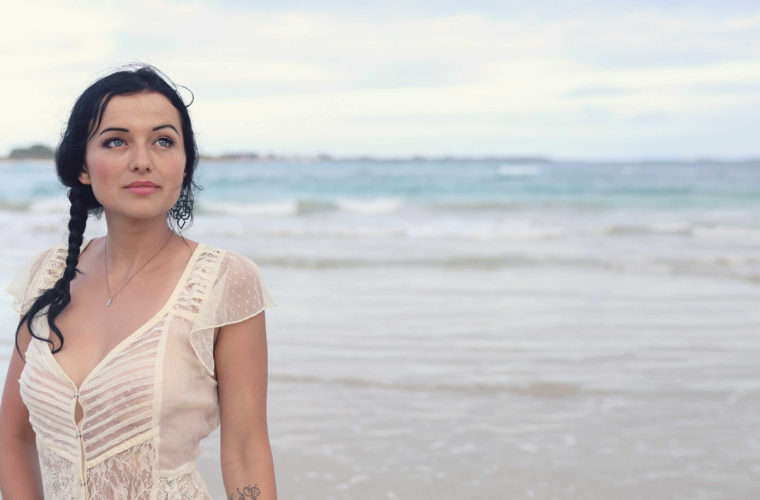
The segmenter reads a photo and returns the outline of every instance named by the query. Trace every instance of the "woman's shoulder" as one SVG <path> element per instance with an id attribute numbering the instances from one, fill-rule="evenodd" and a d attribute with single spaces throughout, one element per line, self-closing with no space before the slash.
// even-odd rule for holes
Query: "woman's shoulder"
<path id="1" fill-rule="evenodd" d="M 223 296 L 233 300 L 246 299 L 252 294 L 256 295 L 260 301 L 262 296 L 269 297 L 263 282 L 262 275 L 258 265 L 249 257 L 236 251 L 199 243 L 199 266 L 200 274 L 204 275 L 210 288 L 210 295 L 219 297 Z"/>
<path id="2" fill-rule="evenodd" d="M 39 290 L 50 288 L 59 277 L 64 266 L 67 254 L 67 247 L 63 245 L 57 245 L 35 253 L 19 266 L 5 290 L 14 297 L 13 308 L 18 312 L 23 312 L 31 305 L 31 301 L 38 295 Z"/>
<path id="3" fill-rule="evenodd" d="M 42 268 L 47 269 L 50 273 L 55 274 L 64 269 L 69 253 L 69 245 L 63 244 L 59 244 L 48 248 L 36 256 Z M 90 239 L 84 240 L 80 246 L 80 258 L 92 241 L 93 241 L 99 238 L 92 238 Z"/>
<path id="4" fill-rule="evenodd" d="M 200 243 L 197 252 L 198 263 L 194 274 L 198 280 L 197 286 L 189 287 L 205 305 L 200 310 L 195 329 L 201 329 L 210 325 L 219 326 L 230 322 L 242 320 L 255 314 L 264 308 L 275 304 L 265 285 L 257 264 L 250 258 L 238 252 Z"/>
<path id="5" fill-rule="evenodd" d="M 225 249 L 200 242 L 189 242 L 190 244 L 197 243 L 201 258 L 218 264 L 222 273 L 258 274 L 259 270 L 258 265 L 249 257 L 230 249 Z"/>
<path id="6" fill-rule="evenodd" d="M 44 269 L 54 270 L 61 266 L 65 266 L 65 262 L 68 254 L 68 246 L 59 244 L 34 253 L 32 257 L 28 258 L 25 264 L 20 270 L 26 269 L 30 274 L 35 274 Z"/>

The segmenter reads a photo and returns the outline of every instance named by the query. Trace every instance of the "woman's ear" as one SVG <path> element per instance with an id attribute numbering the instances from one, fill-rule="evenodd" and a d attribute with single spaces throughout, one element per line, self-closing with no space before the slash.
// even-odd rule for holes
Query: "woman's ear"
<path id="1" fill-rule="evenodd" d="M 82 169 L 84 170 L 80 173 L 78 178 L 81 183 L 87 185 L 91 184 L 90 178 L 88 173 L 87 173 L 86 169 Z"/>

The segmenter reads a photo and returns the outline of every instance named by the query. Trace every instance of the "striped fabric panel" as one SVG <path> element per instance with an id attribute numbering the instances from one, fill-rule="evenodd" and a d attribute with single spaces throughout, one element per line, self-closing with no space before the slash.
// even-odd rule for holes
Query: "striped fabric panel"
<path id="1" fill-rule="evenodd" d="M 22 398 L 29 411 L 30 422 L 38 438 L 71 460 L 79 461 L 80 447 L 74 420 L 75 392 L 69 381 L 62 378 L 50 364 L 49 356 L 41 349 L 48 349 L 47 344 L 34 340 L 25 354 L 27 360 L 20 379 L 20 390 Z"/>
<path id="2" fill-rule="evenodd" d="M 91 467 L 153 435 L 156 429 L 152 429 L 154 411 L 155 371 L 160 340 L 167 323 L 165 318 L 148 327 L 145 331 L 129 341 L 122 349 L 107 359 L 97 369 L 92 378 L 88 379 L 81 389 L 80 398 L 85 411 L 83 430 L 88 468 Z"/>

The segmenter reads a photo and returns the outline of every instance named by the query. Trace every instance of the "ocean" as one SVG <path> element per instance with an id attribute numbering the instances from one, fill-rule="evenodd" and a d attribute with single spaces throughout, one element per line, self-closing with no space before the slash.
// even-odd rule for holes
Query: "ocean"
<path id="1" fill-rule="evenodd" d="M 267 311 L 270 358 L 269 421 L 280 498 L 287 499 L 732 499 L 760 499 L 760 162 L 590 162 L 475 160 L 391 161 L 202 161 L 196 218 L 186 237 L 240 252 L 256 261 L 278 306 Z M 0 281 L 5 285 L 22 262 L 51 245 L 65 242 L 67 202 L 49 161 L 3 161 L 0 168 Z M 216 497 L 224 498 L 218 463 L 218 433 L 204 442 L 199 464 Z M 4 375 L 12 349 L 15 320 L 7 293 L 0 300 L 0 367 Z M 92 219 L 87 236 L 103 235 L 105 223 Z"/>

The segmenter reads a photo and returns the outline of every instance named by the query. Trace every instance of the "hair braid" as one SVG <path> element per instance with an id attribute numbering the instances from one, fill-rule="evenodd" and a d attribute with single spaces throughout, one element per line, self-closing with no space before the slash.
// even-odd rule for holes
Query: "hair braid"
<path id="1" fill-rule="evenodd" d="M 56 353 L 63 347 L 64 339 L 62 332 L 55 323 L 55 319 L 71 301 L 70 284 L 79 271 L 77 267 L 88 216 L 88 207 L 89 194 L 83 185 L 75 185 L 69 190 L 68 197 L 71 203 L 70 210 L 68 249 L 65 268 L 61 276 L 51 289 L 47 290 L 35 300 L 31 307 L 21 318 L 16 333 L 16 348 L 19 352 L 18 337 L 21 326 L 26 323 L 32 337 L 50 343 L 53 347 L 52 352 Z M 33 331 L 32 319 L 46 306 L 50 306 L 47 312 L 47 321 L 50 329 L 59 340 L 59 344 L 56 348 L 52 340 L 40 336 Z"/>
<path id="2" fill-rule="evenodd" d="M 70 211 L 68 249 L 68 254 L 66 260 L 66 266 L 61 280 L 66 280 L 66 288 L 67 292 L 69 288 L 68 284 L 76 275 L 79 256 L 88 217 L 88 206 L 86 200 L 86 193 L 84 189 L 75 186 L 70 189 L 68 195 L 71 204 Z"/>

